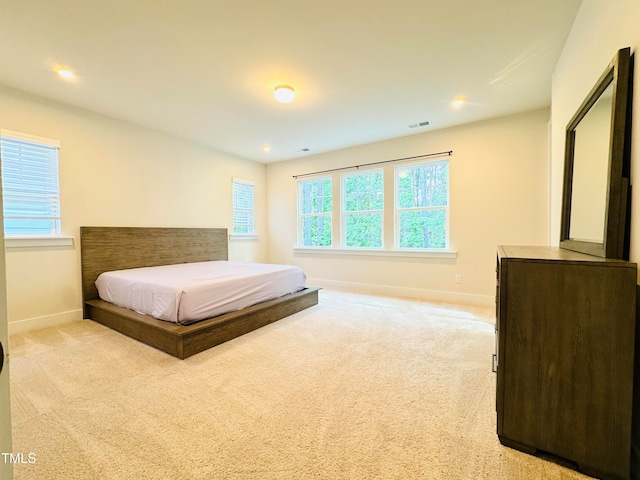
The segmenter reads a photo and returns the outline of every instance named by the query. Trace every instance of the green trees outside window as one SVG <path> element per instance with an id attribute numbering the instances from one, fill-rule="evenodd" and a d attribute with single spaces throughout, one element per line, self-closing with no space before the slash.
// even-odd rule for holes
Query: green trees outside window
<path id="1" fill-rule="evenodd" d="M 413 165 L 396 167 L 397 243 L 400 248 L 429 249 L 446 249 L 447 242 L 448 174 L 448 161 L 442 161 Z"/>
<path id="2" fill-rule="evenodd" d="M 340 238 L 340 248 L 382 249 L 394 238 L 394 250 L 443 250 L 449 248 L 449 160 L 433 161 L 400 165 L 395 167 L 363 170 L 320 178 L 298 180 L 298 244 L 302 247 L 332 247 L 332 238 Z M 339 225 L 333 222 L 333 180 L 340 178 L 340 196 L 335 207 L 341 214 L 339 226 L 340 230 L 335 236 L 332 227 Z M 387 188 L 387 201 L 385 206 L 385 176 L 394 177 L 393 190 Z M 385 217 L 390 221 L 393 215 L 395 223 L 385 221 Z"/>
<path id="3" fill-rule="evenodd" d="M 362 172 L 343 175 L 343 200 L 344 242 L 346 247 L 367 248 L 382 248 L 383 240 L 384 179 L 382 170 L 374 170 L 372 171 Z"/>
<path id="4" fill-rule="evenodd" d="M 331 226 L 332 216 L 332 182 L 331 178 L 319 178 L 321 179 L 301 180 L 298 184 L 298 194 L 300 222 L 300 237 L 302 246 L 309 247 L 328 247 L 332 245 L 332 231 Z"/>

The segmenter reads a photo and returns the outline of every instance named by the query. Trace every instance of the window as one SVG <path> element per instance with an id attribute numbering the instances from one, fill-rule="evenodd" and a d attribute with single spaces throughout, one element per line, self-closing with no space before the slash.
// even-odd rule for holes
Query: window
<path id="1" fill-rule="evenodd" d="M 249 181 L 233 178 L 232 183 L 233 207 L 233 234 L 240 235 L 251 235 L 255 234 L 254 205 L 254 183 Z"/>
<path id="2" fill-rule="evenodd" d="M 299 245 L 307 247 L 330 247 L 332 243 L 332 182 L 331 178 L 316 178 L 314 179 L 298 181 L 298 210 L 299 214 L 298 227 L 298 231 Z"/>
<path id="3" fill-rule="evenodd" d="M 6 237 L 40 237 L 61 235 L 60 218 L 60 200 L 58 166 L 58 156 L 59 142 L 52 140 L 44 139 L 14 132 L 2 131 L 0 137 L 0 156 L 2 164 L 2 181 L 4 208 L 4 231 Z"/>
<path id="4" fill-rule="evenodd" d="M 351 169 L 345 173 L 338 173 L 340 168 L 321 172 L 325 176 L 297 180 L 298 224 L 298 247 L 307 253 L 324 255 L 329 253 L 353 255 L 455 258 L 457 253 L 450 251 L 449 172 L 449 159 L 416 160 L 382 167 L 368 165 L 345 167 Z M 314 247 L 334 247 L 321 249 L 313 252 Z M 335 217 L 336 212 L 340 214 L 339 222 Z"/>
<path id="5" fill-rule="evenodd" d="M 370 170 L 365 172 L 352 173 L 342 175 L 342 199 L 343 245 L 347 247 L 364 248 L 383 248 L 383 213 L 384 205 L 383 170 Z"/>
<path id="6" fill-rule="evenodd" d="M 443 249 L 448 247 L 448 200 L 449 196 L 448 179 L 448 161 L 436 161 L 425 163 L 399 166 L 395 168 L 396 186 L 396 243 L 398 249 Z"/>

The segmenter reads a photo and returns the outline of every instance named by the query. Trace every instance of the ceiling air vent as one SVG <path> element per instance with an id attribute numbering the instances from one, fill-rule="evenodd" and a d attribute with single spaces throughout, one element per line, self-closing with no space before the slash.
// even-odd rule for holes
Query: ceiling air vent
<path id="1" fill-rule="evenodd" d="M 407 127 L 412 128 L 416 128 L 420 127 L 429 126 L 431 122 L 427 121 L 423 121 L 418 123 L 412 124 Z"/>
<path id="2" fill-rule="evenodd" d="M 301 152 L 303 153 L 310 152 L 310 149 L 308 148 L 300 148 L 302 149 L 297 149 L 296 152 Z"/>

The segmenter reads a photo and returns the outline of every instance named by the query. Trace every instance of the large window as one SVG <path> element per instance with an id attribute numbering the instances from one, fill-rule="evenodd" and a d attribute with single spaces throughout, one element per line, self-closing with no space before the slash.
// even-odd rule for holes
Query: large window
<path id="1" fill-rule="evenodd" d="M 449 223 L 449 159 L 428 160 L 409 163 L 397 163 L 371 168 L 355 167 L 344 174 L 336 170 L 322 172 L 324 176 L 298 180 L 298 248 L 331 247 L 328 251 L 344 249 L 354 254 L 377 255 L 388 254 L 406 256 L 437 256 L 450 254 Z"/>
<path id="2" fill-rule="evenodd" d="M 254 183 L 249 181 L 233 178 L 232 183 L 233 207 L 233 234 L 240 235 L 255 235 L 254 195 Z"/>
<path id="3" fill-rule="evenodd" d="M 427 163 L 399 166 L 395 168 L 396 186 L 396 247 L 403 249 L 445 249 L 448 245 L 448 200 L 449 196 L 448 161 L 437 161 Z"/>
<path id="4" fill-rule="evenodd" d="M 345 247 L 367 248 L 383 248 L 383 217 L 384 203 L 383 170 L 370 170 L 365 172 L 351 173 L 342 175 L 342 207 L 343 243 Z"/>
<path id="5" fill-rule="evenodd" d="M 306 247 L 330 247 L 332 244 L 332 210 L 333 206 L 332 197 L 332 182 L 331 178 L 314 178 L 316 179 L 302 180 L 298 182 L 299 244 Z"/>
<path id="6" fill-rule="evenodd" d="M 59 145 L 57 141 L 39 138 L 14 132 L 2 131 L 0 138 L 0 156 L 2 164 L 2 180 L 4 211 L 4 231 L 6 237 L 33 237 L 60 236 L 60 199 L 58 169 L 58 151 Z"/>

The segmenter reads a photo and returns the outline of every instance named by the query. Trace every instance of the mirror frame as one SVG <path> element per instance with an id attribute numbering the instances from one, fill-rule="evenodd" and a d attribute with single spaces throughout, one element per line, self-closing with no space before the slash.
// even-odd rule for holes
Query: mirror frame
<path id="1" fill-rule="evenodd" d="M 628 259 L 629 239 L 629 196 L 631 121 L 632 75 L 631 77 L 632 59 L 629 47 L 618 51 L 616 55 L 566 127 L 564 179 L 561 224 L 560 248 L 579 252 L 600 257 L 620 259 Z M 610 84 L 613 84 L 613 99 L 609 150 L 607 192 L 603 239 L 602 243 L 570 239 L 572 193 L 575 146 L 575 129 Z"/>

